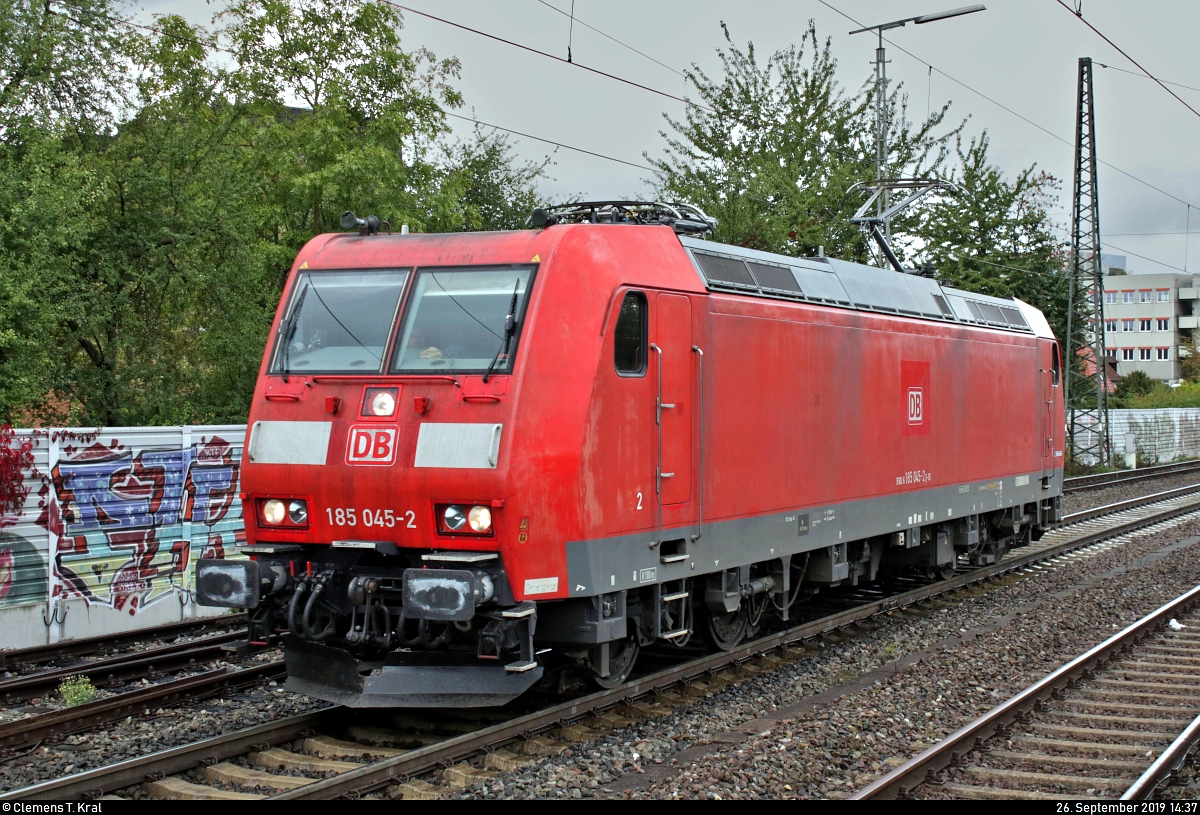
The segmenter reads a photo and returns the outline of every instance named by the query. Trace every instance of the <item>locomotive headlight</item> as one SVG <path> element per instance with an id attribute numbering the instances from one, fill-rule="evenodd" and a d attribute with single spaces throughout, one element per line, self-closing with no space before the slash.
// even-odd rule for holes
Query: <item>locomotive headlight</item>
<path id="1" fill-rule="evenodd" d="M 468 514 L 468 522 L 472 530 L 479 533 L 486 533 L 491 529 L 492 521 L 491 512 L 489 508 L 485 506 L 473 506 Z"/>
<path id="2" fill-rule="evenodd" d="M 263 504 L 263 518 L 266 523 L 272 525 L 279 525 L 284 521 L 285 515 L 285 506 L 282 501 L 275 499 L 270 499 Z"/>
<path id="3" fill-rule="evenodd" d="M 385 417 L 394 416 L 398 394 L 398 389 L 392 388 L 367 388 L 364 395 L 364 402 L 362 415 L 367 416 Z"/>
<path id="4" fill-rule="evenodd" d="M 288 504 L 287 511 L 288 517 L 292 523 L 301 526 L 306 524 L 308 519 L 308 514 L 306 502 L 302 500 L 293 500 Z"/>
<path id="5" fill-rule="evenodd" d="M 444 512 L 443 519 L 446 526 L 449 530 L 454 531 L 460 530 L 467 521 L 467 517 L 459 506 L 452 505 L 447 507 Z"/>

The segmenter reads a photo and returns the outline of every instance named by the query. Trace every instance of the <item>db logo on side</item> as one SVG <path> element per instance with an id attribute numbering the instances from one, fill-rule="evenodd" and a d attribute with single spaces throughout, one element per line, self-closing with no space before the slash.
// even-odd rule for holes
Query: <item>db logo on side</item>
<path id="1" fill-rule="evenodd" d="M 908 423 L 911 425 L 917 425 L 922 423 L 923 419 L 923 392 L 921 388 L 908 388 Z"/>
<path id="2" fill-rule="evenodd" d="M 396 428 L 375 426 L 351 426 L 349 433 L 346 459 L 348 464 L 389 465 L 394 463 L 395 457 Z"/>

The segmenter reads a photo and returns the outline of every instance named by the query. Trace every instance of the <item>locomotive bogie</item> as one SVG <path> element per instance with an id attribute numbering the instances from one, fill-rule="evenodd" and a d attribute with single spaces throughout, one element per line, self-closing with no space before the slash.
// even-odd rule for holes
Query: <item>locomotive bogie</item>
<path id="1" fill-rule="evenodd" d="M 197 577 L 201 603 L 252 609 L 251 638 L 284 640 L 290 688 L 351 706 L 471 706 L 501 704 L 572 667 L 604 686 L 625 680 L 644 646 L 695 643 L 730 649 L 771 620 L 788 621 L 811 595 L 905 570 L 943 578 L 960 565 L 988 563 L 1060 520 L 1062 419 L 1057 347 L 1041 313 L 1022 303 L 946 290 L 932 280 L 825 259 L 794 259 L 677 236 L 669 227 L 577 224 L 507 234 L 319 236 L 301 252 L 279 310 L 252 405 L 243 479 L 249 561 L 202 560 Z"/>

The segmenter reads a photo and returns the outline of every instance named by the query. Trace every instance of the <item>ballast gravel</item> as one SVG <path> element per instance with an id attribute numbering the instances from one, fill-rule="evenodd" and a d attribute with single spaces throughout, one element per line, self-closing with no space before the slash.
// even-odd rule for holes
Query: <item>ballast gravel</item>
<path id="1" fill-rule="evenodd" d="M 251 727 L 324 707 L 327 703 L 286 691 L 275 680 L 265 680 L 238 691 L 225 691 L 223 696 L 204 699 L 188 705 L 152 710 L 44 745 L 38 745 L 31 751 L 0 757 L 0 793 L 223 734 L 234 730 Z M 277 659 L 281 655 L 275 651 L 261 653 L 250 659 Z"/>
<path id="2" fill-rule="evenodd" d="M 1080 511 L 1186 486 L 1195 485 L 1200 486 L 1200 472 L 1191 472 L 1165 476 L 1161 477 L 1070 493 L 1063 496 L 1062 503 L 1062 510 L 1065 515 Z"/>
<path id="3" fill-rule="evenodd" d="M 574 745 L 567 754 L 542 760 L 446 796 L 473 799 L 530 798 L 680 798 L 732 799 L 845 797 L 1104 639 L 1200 582 L 1200 544 L 1149 558 L 1177 541 L 1200 536 L 1200 521 L 1189 520 L 1055 567 L 1012 575 L 912 610 L 882 616 L 879 628 L 826 645 L 817 654 L 674 708 L 670 715 L 648 719 Z M 831 699 L 813 702 L 813 697 L 832 688 Z"/>

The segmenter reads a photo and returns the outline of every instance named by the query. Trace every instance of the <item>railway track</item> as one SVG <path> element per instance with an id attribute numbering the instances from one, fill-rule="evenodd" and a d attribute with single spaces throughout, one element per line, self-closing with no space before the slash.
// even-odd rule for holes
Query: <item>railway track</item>
<path id="1" fill-rule="evenodd" d="M 0 650 L 0 670 L 13 670 L 25 666 L 57 661 L 71 657 L 83 657 L 98 654 L 112 654 L 119 648 L 151 640 L 179 636 L 197 632 L 243 626 L 246 622 L 246 615 L 243 613 L 179 622 L 144 630 L 107 635 L 92 638 L 78 639 L 28 648 Z"/>
<path id="2" fill-rule="evenodd" d="M 73 676 L 88 677 L 95 684 L 101 686 L 186 667 L 227 655 L 227 646 L 245 638 L 245 629 L 215 634 L 208 637 L 131 652 L 90 662 L 65 667 L 48 669 L 0 680 L 0 699 L 7 703 L 34 698 L 52 691 L 63 679 Z"/>
<path id="3" fill-rule="evenodd" d="M 1063 494 L 1130 483 L 1177 474 L 1200 471 L 1200 461 L 1190 461 L 1142 468 L 1132 471 L 1120 471 L 1075 477 L 1064 479 Z"/>
<path id="4" fill-rule="evenodd" d="M 1095 798 L 1100 799 L 1144 800 L 1152 795 L 1200 741 L 1200 615 L 1200 585 L 1103 642 L 852 796 L 856 799 L 911 797 L 1030 800 Z"/>
<path id="5" fill-rule="evenodd" d="M 155 684 L 99 699 L 92 702 L 0 723 L 0 751 L 19 750 L 51 738 L 83 729 L 145 710 L 188 700 L 203 699 L 230 687 L 241 687 L 265 678 L 283 676 L 285 669 L 282 659 L 242 669 L 219 668 L 180 679 Z"/>
<path id="6" fill-rule="evenodd" d="M 377 712 L 331 708 L 228 734 L 6 793 L 0 800 L 36 800 L 93 797 L 136 786 L 151 797 L 321 799 L 368 794 L 401 782 L 405 798 L 435 797 L 487 778 L 495 771 L 513 769 L 537 755 L 565 750 L 571 743 L 635 719 L 669 712 L 669 706 L 737 681 L 738 675 L 767 671 L 812 653 L 802 643 L 821 635 L 1018 570 L 1036 568 L 1103 547 L 1107 539 L 1200 511 L 1200 485 L 1145 497 L 1141 506 L 1110 505 L 1102 518 L 1093 509 L 1067 518 L 1071 522 L 996 564 L 961 572 L 948 580 L 918 586 L 892 596 L 871 598 L 854 606 L 757 639 L 727 653 L 708 654 L 640 676 L 619 687 L 560 702 L 528 712 L 493 713 L 475 721 L 444 713 L 404 712 L 381 728 Z M 440 769 L 441 787 L 415 777 Z"/>

